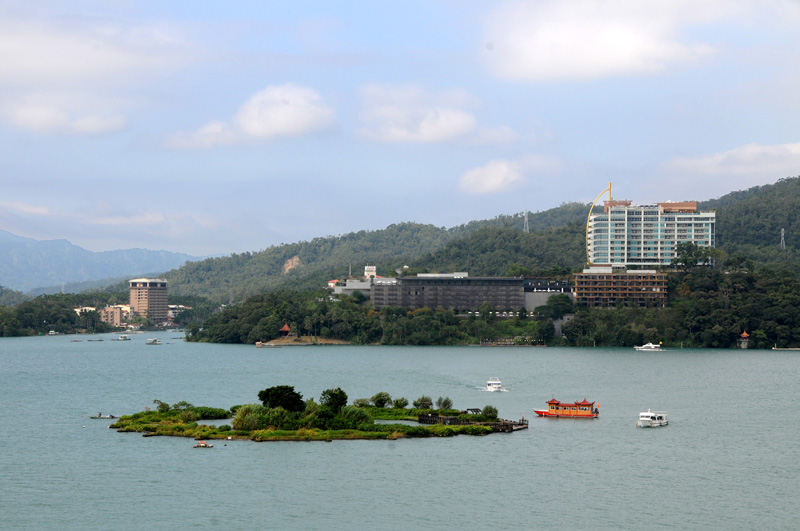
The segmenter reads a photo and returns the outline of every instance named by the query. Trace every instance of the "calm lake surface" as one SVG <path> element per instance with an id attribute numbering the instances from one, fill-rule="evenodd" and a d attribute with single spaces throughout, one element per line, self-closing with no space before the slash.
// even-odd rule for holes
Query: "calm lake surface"
<path id="1" fill-rule="evenodd" d="M 185 343 L 174 333 L 133 335 L 130 342 L 110 341 L 115 335 L 91 336 L 105 341 L 72 342 L 73 336 L 0 339 L 0 529 L 178 529 L 196 527 L 228 529 L 513 529 L 522 527 L 550 529 L 800 529 L 800 408 L 797 403 L 800 352 L 674 349 L 658 353 L 639 353 L 629 349 L 430 347 L 286 347 L 279 349 Z M 387 390 L 393 397 L 449 396 L 457 408 L 496 406 L 503 418 L 531 420 L 531 429 L 512 434 L 422 440 L 253 443 L 249 441 L 216 441 L 213 450 L 192 450 L 194 440 L 121 434 L 107 428 L 110 421 L 87 418 L 96 413 L 130 414 L 153 405 L 153 399 L 218 407 L 256 402 L 259 389 L 282 384 L 292 385 L 307 398 L 316 398 L 327 388 L 342 387 L 351 400 Z M 600 418 L 593 420 L 531 418 L 552 396 L 562 401 L 588 399 L 600 403 Z M 668 411 L 670 426 L 656 429 L 635 429 L 637 413 L 648 408 Z M 501 378 L 508 393 L 488 393 L 479 389 L 491 375 Z M 145 346 L 146 336 L 163 339 L 161 346 Z"/>

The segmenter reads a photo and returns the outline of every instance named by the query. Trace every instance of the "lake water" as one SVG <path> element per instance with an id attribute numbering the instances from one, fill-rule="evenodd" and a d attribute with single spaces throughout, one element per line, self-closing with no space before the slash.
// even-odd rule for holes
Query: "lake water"
<path id="1" fill-rule="evenodd" d="M 798 383 L 800 352 L 672 349 L 659 353 L 638 353 L 631 349 L 430 347 L 297 347 L 258 350 L 254 346 L 190 344 L 163 332 L 161 346 L 145 346 L 145 335 L 132 335 L 132 341 L 90 341 L 72 342 L 75 336 L 0 339 L 0 529 L 176 529 L 199 527 L 230 529 L 514 529 L 522 527 L 550 529 L 800 529 L 800 487 Z M 220 407 L 256 402 L 259 389 L 282 384 L 292 385 L 307 398 L 317 398 L 324 389 L 341 386 L 352 400 L 386 390 L 394 397 L 449 396 L 457 408 L 495 406 L 503 418 L 530 417 L 530 430 L 489 436 L 385 441 L 284 442 L 216 441 L 213 450 L 193 450 L 191 439 L 140 436 L 106 429 L 110 421 L 87 418 L 99 412 L 121 415 L 140 411 L 157 400 Z M 562 401 L 587 399 L 599 402 L 600 418 L 593 420 L 531 418 L 552 396 Z M 670 426 L 656 429 L 635 429 L 637 413 L 648 408 L 668 411 Z M 500 377 L 508 393 L 489 393 L 479 390 L 490 376 Z"/>

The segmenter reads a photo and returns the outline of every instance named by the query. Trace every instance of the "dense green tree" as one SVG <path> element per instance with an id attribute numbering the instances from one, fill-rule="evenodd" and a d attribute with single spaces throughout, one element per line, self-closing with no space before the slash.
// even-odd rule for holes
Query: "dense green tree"
<path id="1" fill-rule="evenodd" d="M 414 408 L 421 409 L 431 409 L 433 405 L 433 402 L 430 396 L 422 395 L 417 399 L 413 401 Z"/>
<path id="2" fill-rule="evenodd" d="M 327 407 L 336 413 L 338 413 L 347 403 L 348 398 L 346 393 L 341 388 L 337 387 L 337 388 L 324 390 L 320 397 L 320 404 Z"/>
<path id="3" fill-rule="evenodd" d="M 453 404 L 452 400 L 448 397 L 442 398 L 443 397 L 438 397 L 436 401 L 437 410 L 438 409 L 452 409 Z"/>
<path id="4" fill-rule="evenodd" d="M 405 397 L 401 397 L 399 398 L 393 399 L 392 403 L 392 407 L 394 408 L 401 409 L 405 409 L 408 405 L 408 401 Z"/>
<path id="5" fill-rule="evenodd" d="M 386 392 L 378 392 L 370 398 L 370 401 L 375 407 L 382 408 L 389 406 L 392 402 L 391 396 Z"/>
<path id="6" fill-rule="evenodd" d="M 567 294 L 561 293 L 557 293 L 548 297 L 546 304 L 536 308 L 536 312 L 543 317 L 553 319 L 560 319 L 566 314 L 574 312 L 574 306 L 571 298 Z"/>
<path id="7" fill-rule="evenodd" d="M 291 412 L 297 412 L 305 410 L 305 403 L 302 398 L 301 394 L 295 391 L 293 386 L 282 385 L 271 387 L 258 392 L 258 397 L 264 406 L 271 409 L 276 408 L 281 408 Z"/>

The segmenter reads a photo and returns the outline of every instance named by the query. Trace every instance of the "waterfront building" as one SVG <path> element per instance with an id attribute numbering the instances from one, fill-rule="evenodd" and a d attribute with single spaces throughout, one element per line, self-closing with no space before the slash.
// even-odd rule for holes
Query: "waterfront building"
<path id="1" fill-rule="evenodd" d="M 163 279 L 138 278 L 129 281 L 130 299 L 130 307 L 134 315 L 148 318 L 154 324 L 162 323 L 168 321 L 168 311 L 167 296 L 168 292 L 167 281 Z"/>
<path id="2" fill-rule="evenodd" d="M 415 309 L 424 307 L 435 309 L 440 307 L 457 311 L 476 311 L 486 302 L 495 311 L 519 311 L 525 304 L 524 284 L 522 277 L 469 277 L 466 272 L 446 274 L 422 274 L 415 276 L 391 278 L 373 279 L 371 293 L 373 307 L 379 309 L 388 306 L 396 306 Z"/>
<path id="3" fill-rule="evenodd" d="M 115 326 L 120 326 L 127 321 L 130 314 L 130 307 L 125 305 L 116 305 L 112 306 L 108 306 L 100 310 L 100 320 Z"/>
<path id="4" fill-rule="evenodd" d="M 609 200 L 604 202 L 604 212 L 590 215 L 587 224 L 587 257 L 589 264 L 604 264 L 616 266 L 635 266 L 646 267 L 670 265 L 677 259 L 677 244 L 690 242 L 704 248 L 715 248 L 715 212 L 700 212 L 697 208 L 697 202 L 667 202 L 648 205 L 634 205 L 628 200 Z"/>
<path id="5" fill-rule="evenodd" d="M 664 307 L 667 302 L 667 279 L 665 273 L 660 273 L 654 270 L 627 270 L 620 268 L 593 266 L 574 275 L 575 283 L 575 302 L 585 304 L 591 307 L 607 307 L 621 305 L 644 306 L 655 306 Z"/>

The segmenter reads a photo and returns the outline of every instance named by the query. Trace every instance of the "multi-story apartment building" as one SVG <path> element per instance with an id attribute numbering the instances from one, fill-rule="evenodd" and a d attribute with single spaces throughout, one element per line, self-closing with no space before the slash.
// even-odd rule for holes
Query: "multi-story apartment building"
<path id="1" fill-rule="evenodd" d="M 113 306 L 107 306 L 99 311 L 101 321 L 117 326 L 121 326 L 125 322 L 126 322 L 130 314 L 130 307 L 123 305 L 115 305 Z"/>
<path id="2" fill-rule="evenodd" d="M 653 270 L 633 270 L 627 271 L 621 268 L 603 267 L 594 266 L 574 275 L 575 283 L 574 289 L 575 301 L 590 306 L 604 307 L 621 305 L 644 306 L 665 306 L 667 301 L 667 283 L 666 274 L 657 272 Z"/>
<path id="3" fill-rule="evenodd" d="M 604 212 L 590 215 L 587 225 L 587 257 L 589 264 L 604 264 L 618 266 L 659 266 L 672 264 L 677 257 L 677 245 L 686 242 L 691 242 L 700 247 L 715 248 L 715 212 L 698 212 L 696 202 L 668 202 L 651 205 L 632 205 L 630 200 L 604 202 Z"/>
<path id="4" fill-rule="evenodd" d="M 155 324 L 168 321 L 167 286 L 167 281 L 162 279 L 138 278 L 129 281 L 130 289 L 130 303 L 131 311 L 137 316 L 145 317 Z"/>
<path id="5" fill-rule="evenodd" d="M 427 307 L 433 309 L 440 307 L 460 311 L 478 310 L 485 301 L 496 311 L 517 311 L 525 305 L 523 278 L 501 277 L 470 277 L 465 273 L 453 274 L 422 274 L 418 276 L 380 279 L 374 279 L 371 289 L 372 305 L 377 309 L 388 306 L 419 308 Z"/>

